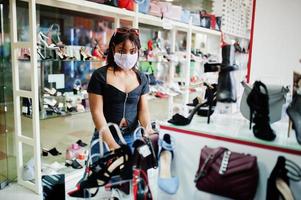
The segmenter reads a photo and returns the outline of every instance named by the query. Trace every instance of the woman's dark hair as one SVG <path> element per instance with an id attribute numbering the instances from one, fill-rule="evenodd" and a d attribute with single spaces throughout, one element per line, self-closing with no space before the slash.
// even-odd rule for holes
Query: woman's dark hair
<path id="1" fill-rule="evenodd" d="M 130 41 L 137 47 L 138 57 L 139 59 L 139 51 L 141 47 L 139 36 L 137 33 L 129 31 L 127 32 L 120 32 L 116 31 L 111 38 L 109 45 L 108 52 L 107 61 L 107 65 L 113 67 L 115 72 L 116 68 L 118 67 L 114 60 L 114 52 L 115 46 L 128 40 Z M 130 30 L 130 28 L 121 28 L 126 30 Z"/>

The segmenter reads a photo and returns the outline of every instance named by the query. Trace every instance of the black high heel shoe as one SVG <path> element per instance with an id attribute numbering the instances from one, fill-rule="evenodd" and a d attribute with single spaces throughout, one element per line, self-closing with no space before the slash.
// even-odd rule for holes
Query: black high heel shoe
<path id="1" fill-rule="evenodd" d="M 87 179 L 80 181 L 77 185 L 76 190 L 69 192 L 68 195 L 72 197 L 79 197 L 84 198 L 87 189 L 100 187 L 106 185 L 110 181 L 113 176 L 120 175 L 121 179 L 128 180 L 132 179 L 132 154 L 130 148 L 126 145 L 121 145 L 121 147 L 112 151 L 108 152 L 93 165 L 91 167 Z M 90 196 L 93 197 L 96 195 L 97 191 Z"/>
<path id="2" fill-rule="evenodd" d="M 176 125 L 186 125 L 190 124 L 193 118 L 193 117 L 202 106 L 204 106 L 205 103 L 208 103 L 206 102 L 204 103 L 199 103 L 191 112 L 188 117 L 185 117 L 177 113 L 178 114 L 173 115 L 172 119 L 168 120 L 168 122 Z"/>
<path id="3" fill-rule="evenodd" d="M 288 107 L 286 111 L 290 119 L 293 123 L 293 125 L 295 132 L 297 140 L 297 141 L 301 146 L 301 95 L 298 94 L 297 93 L 292 102 Z"/>
<path id="4" fill-rule="evenodd" d="M 216 106 L 217 102 L 217 86 L 216 84 L 212 84 L 213 88 L 210 89 L 210 88 L 206 90 L 206 94 L 205 97 L 207 100 L 207 104 L 203 107 L 200 108 L 197 115 L 207 117 L 207 121 L 208 125 L 210 122 L 210 118 L 214 111 L 214 106 Z"/>
<path id="5" fill-rule="evenodd" d="M 282 156 L 278 156 L 277 162 L 271 173 L 270 177 L 268 178 L 267 185 L 266 200 L 278 200 L 280 196 L 281 198 L 285 200 L 294 200 L 294 198 L 293 193 L 289 187 L 289 181 L 291 180 L 296 181 L 300 181 L 301 179 L 301 169 L 298 165 Z"/>
<path id="6" fill-rule="evenodd" d="M 209 93 L 212 94 L 210 93 L 214 93 L 215 97 L 216 96 L 217 86 L 217 84 L 209 84 L 205 83 L 203 84 L 207 87 L 205 93 L 205 99 L 208 99 Z M 197 97 L 193 99 L 192 103 L 185 104 L 188 106 L 192 106 L 194 107 L 198 105 L 202 101 L 201 98 Z M 208 106 L 206 103 L 204 106 Z M 215 104 L 214 106 L 216 105 L 216 101 L 215 100 Z"/>
<path id="7" fill-rule="evenodd" d="M 263 83 L 259 81 L 255 81 L 252 90 L 247 98 L 247 103 L 250 109 L 250 123 L 249 127 L 251 130 L 253 121 L 255 123 L 253 130 L 254 136 L 260 139 L 269 141 L 273 141 L 276 137 L 276 136 L 273 130 L 270 125 L 269 110 L 269 97 L 267 87 Z"/>

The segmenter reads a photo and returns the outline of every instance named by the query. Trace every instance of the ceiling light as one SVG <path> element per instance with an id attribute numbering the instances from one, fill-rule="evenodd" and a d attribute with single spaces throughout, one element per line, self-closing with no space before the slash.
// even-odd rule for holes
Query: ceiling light
<path id="1" fill-rule="evenodd" d="M 164 0 L 167 2 L 173 2 L 173 0 Z"/>

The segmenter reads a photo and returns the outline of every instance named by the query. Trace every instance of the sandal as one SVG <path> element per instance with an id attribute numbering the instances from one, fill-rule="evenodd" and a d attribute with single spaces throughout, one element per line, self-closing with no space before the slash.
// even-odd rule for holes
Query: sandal
<path id="1" fill-rule="evenodd" d="M 80 181 L 77 186 L 77 189 L 68 193 L 69 196 L 74 197 L 84 197 L 86 189 L 104 186 L 110 181 L 112 177 L 116 175 L 120 175 L 124 179 L 132 179 L 132 174 L 131 155 L 132 157 L 130 148 L 126 145 L 121 145 L 121 147 L 112 151 L 105 153 L 103 157 L 98 160 L 89 170 L 89 174 L 86 180 Z"/>
<path id="2" fill-rule="evenodd" d="M 80 169 L 84 167 L 75 159 L 72 160 L 66 160 L 65 165 L 65 166 L 69 167 L 70 166 L 74 169 Z"/>
<path id="3" fill-rule="evenodd" d="M 49 153 L 53 156 L 57 156 L 62 154 L 63 153 L 59 152 L 55 147 L 49 150 L 43 149 L 42 150 L 42 156 L 48 156 L 48 152 Z"/>

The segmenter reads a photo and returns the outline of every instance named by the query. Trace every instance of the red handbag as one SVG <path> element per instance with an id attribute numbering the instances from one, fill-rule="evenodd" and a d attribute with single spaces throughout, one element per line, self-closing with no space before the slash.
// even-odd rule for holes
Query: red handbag
<path id="1" fill-rule="evenodd" d="M 195 182 L 196 186 L 199 190 L 223 196 L 235 199 L 249 200 L 253 199 L 256 193 L 257 186 L 258 182 L 259 174 L 257 162 L 257 157 L 247 154 L 232 152 L 227 149 L 222 147 L 216 148 L 210 148 L 205 146 L 201 151 L 199 166 L 198 170 L 195 176 Z"/>
<path id="2" fill-rule="evenodd" d="M 133 11 L 134 9 L 134 0 L 118 0 L 118 7 L 121 8 L 125 8 L 125 9 Z"/>

